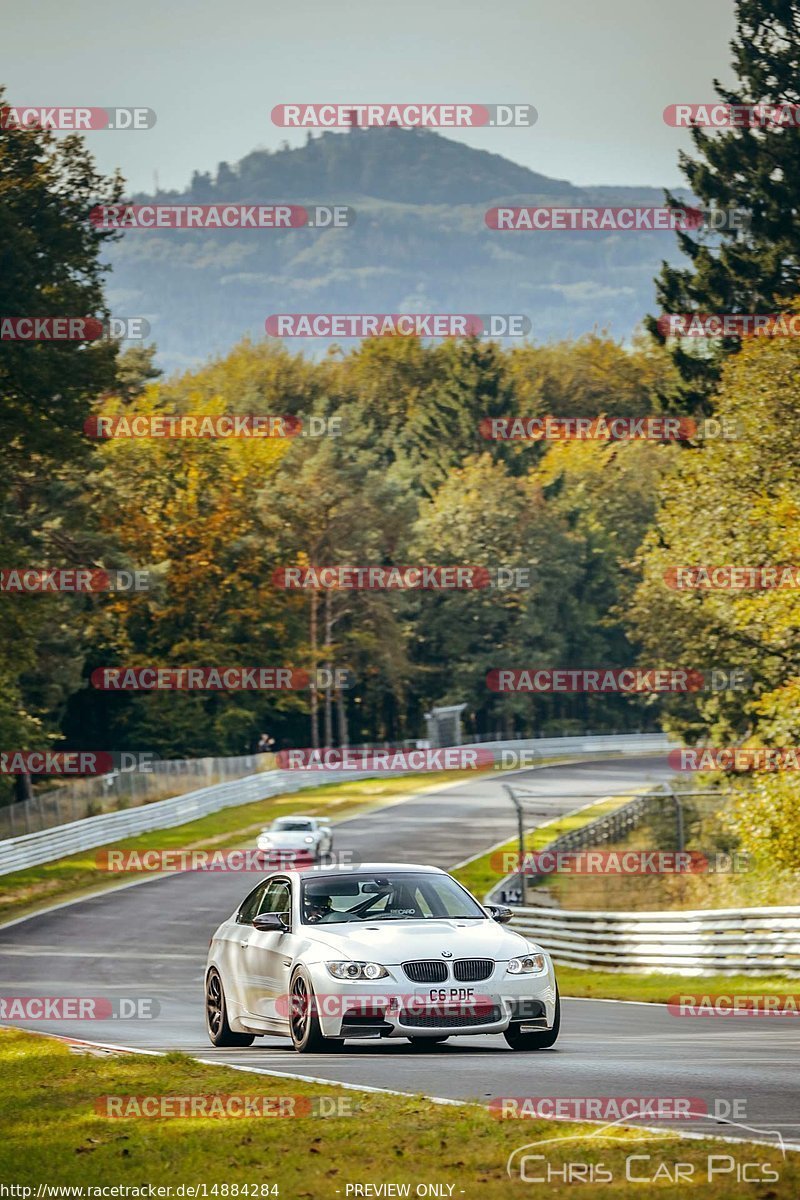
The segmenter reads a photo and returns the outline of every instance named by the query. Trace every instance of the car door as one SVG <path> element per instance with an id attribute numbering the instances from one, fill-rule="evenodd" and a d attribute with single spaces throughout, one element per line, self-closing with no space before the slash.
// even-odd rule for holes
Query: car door
<path id="1" fill-rule="evenodd" d="M 244 981 L 244 1001 L 247 1014 L 261 1023 L 286 1025 L 288 1021 L 288 1005 L 289 977 L 297 939 L 293 932 L 279 930 L 264 932 L 255 929 L 251 920 L 263 913 L 279 913 L 291 924 L 292 904 L 291 882 L 283 876 L 270 880 L 256 912 L 250 913 L 250 924 L 241 939 L 242 977 Z"/>
<path id="2" fill-rule="evenodd" d="M 244 952 L 252 926 L 252 920 L 259 910 L 271 880 L 262 880 L 248 895 L 233 918 L 225 925 L 221 933 L 216 962 L 221 970 L 227 1003 L 233 1016 L 240 1016 L 246 1012 L 245 988 L 246 974 L 246 960 Z"/>

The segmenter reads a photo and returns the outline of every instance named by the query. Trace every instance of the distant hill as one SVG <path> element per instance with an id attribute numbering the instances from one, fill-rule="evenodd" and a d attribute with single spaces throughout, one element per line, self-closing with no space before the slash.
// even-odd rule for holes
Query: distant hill
<path id="1" fill-rule="evenodd" d="M 368 129 L 312 136 L 302 148 L 254 151 L 232 167 L 222 162 L 215 176 L 195 173 L 186 191 L 134 196 L 136 201 L 350 204 L 358 212 L 354 228 L 341 230 L 130 231 L 110 251 L 109 299 L 113 314 L 148 317 L 163 368 L 188 367 L 227 349 L 244 335 L 264 336 L 264 319 L 273 312 L 424 312 L 525 313 L 531 318 L 534 340 L 577 335 L 598 326 L 625 338 L 654 305 L 653 277 L 662 261 L 680 258 L 672 233 L 495 232 L 485 228 L 484 211 L 495 204 L 662 204 L 661 189 L 603 186 L 583 188 L 536 173 L 501 157 L 423 130 Z M 296 339 L 291 346 L 315 354 L 325 347 L 319 340 Z"/>

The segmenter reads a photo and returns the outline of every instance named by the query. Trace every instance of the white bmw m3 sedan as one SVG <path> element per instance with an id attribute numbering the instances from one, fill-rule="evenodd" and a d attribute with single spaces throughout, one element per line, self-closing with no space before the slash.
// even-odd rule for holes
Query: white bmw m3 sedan
<path id="1" fill-rule="evenodd" d="M 505 927 L 513 910 L 481 905 L 451 876 L 435 867 L 400 864 L 363 864 L 276 872 L 261 880 L 211 939 L 206 971 L 206 1019 L 209 1038 L 216 1047 L 250 1045 L 258 1035 L 290 1036 L 296 1050 L 304 1053 L 336 1049 L 347 1039 L 406 1039 L 423 1049 L 455 1036 L 502 1033 L 508 1045 L 517 1050 L 549 1049 L 559 1036 L 560 1000 L 552 961 L 544 949 Z"/>

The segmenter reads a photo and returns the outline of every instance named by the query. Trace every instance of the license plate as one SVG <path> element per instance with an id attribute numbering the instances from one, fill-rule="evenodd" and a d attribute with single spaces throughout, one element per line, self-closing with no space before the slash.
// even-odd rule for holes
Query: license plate
<path id="1" fill-rule="evenodd" d="M 429 999 L 433 1002 L 437 1002 L 468 1001 L 474 999 L 475 992 L 474 988 L 462 988 L 433 988 L 429 990 Z"/>

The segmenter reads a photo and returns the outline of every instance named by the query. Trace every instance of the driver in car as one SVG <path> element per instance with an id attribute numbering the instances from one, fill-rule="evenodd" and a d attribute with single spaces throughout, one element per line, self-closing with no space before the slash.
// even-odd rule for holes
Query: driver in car
<path id="1" fill-rule="evenodd" d="M 317 923 L 323 920 L 328 916 L 333 913 L 333 909 L 330 896 L 314 896 L 309 898 L 309 901 L 306 914 L 306 920 L 310 923 Z"/>

